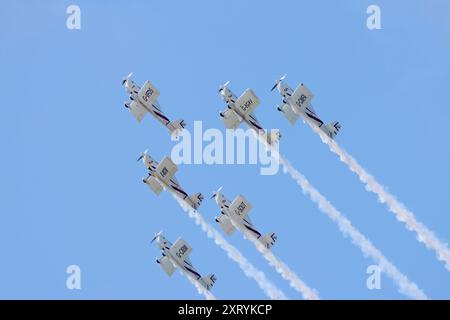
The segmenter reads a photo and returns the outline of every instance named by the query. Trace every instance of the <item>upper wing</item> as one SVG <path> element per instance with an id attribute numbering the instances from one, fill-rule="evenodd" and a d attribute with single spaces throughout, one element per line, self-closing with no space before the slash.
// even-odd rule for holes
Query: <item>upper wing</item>
<path id="1" fill-rule="evenodd" d="M 260 103 L 259 99 L 251 89 L 246 89 L 243 94 L 239 97 L 235 104 L 235 108 L 237 109 L 240 114 L 245 116 L 251 114 L 256 108 Z"/>
<path id="2" fill-rule="evenodd" d="M 159 177 L 166 181 L 170 181 L 170 180 L 174 175 L 177 171 L 177 167 L 169 157 L 165 157 L 158 165 L 155 170 Z"/>
<path id="3" fill-rule="evenodd" d="M 153 109 L 152 108 L 152 105 L 155 101 L 159 95 L 160 93 L 157 88 L 153 86 L 150 82 L 151 81 L 146 81 L 143 86 L 139 91 L 138 94 L 138 98 L 141 103 L 149 110 Z"/>
<path id="4" fill-rule="evenodd" d="M 292 100 L 294 104 L 302 110 L 309 105 L 314 96 L 312 92 L 305 86 L 301 83 L 295 90 L 291 97 Z"/>
<path id="5" fill-rule="evenodd" d="M 192 247 L 184 240 L 180 238 L 178 238 L 174 244 L 170 247 L 170 250 L 171 254 L 181 262 L 184 262 L 192 251 Z"/>
<path id="6" fill-rule="evenodd" d="M 231 212 L 240 217 L 243 219 L 247 216 L 248 212 L 251 210 L 252 206 L 242 195 L 238 195 L 233 201 L 230 206 L 229 208 L 230 212 Z"/>

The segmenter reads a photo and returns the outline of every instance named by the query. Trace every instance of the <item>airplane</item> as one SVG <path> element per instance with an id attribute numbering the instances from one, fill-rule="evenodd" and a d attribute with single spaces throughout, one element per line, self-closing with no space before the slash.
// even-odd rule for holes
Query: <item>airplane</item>
<path id="1" fill-rule="evenodd" d="M 295 124 L 295 123 L 300 115 L 303 120 L 321 129 L 326 135 L 333 140 L 341 128 L 341 125 L 336 121 L 326 124 L 319 118 L 311 105 L 311 101 L 315 95 L 302 83 L 293 91 L 290 87 L 283 82 L 286 76 L 285 74 L 284 76 L 277 80 L 271 91 L 277 89 L 283 98 L 281 105 L 277 106 L 277 110 L 281 112 L 291 124 Z"/>
<path id="2" fill-rule="evenodd" d="M 172 275 L 177 267 L 185 274 L 189 277 L 194 279 L 203 287 L 207 290 L 210 290 L 216 281 L 216 276 L 212 274 L 202 277 L 192 264 L 189 258 L 190 253 L 192 252 L 192 247 L 184 240 L 179 237 L 173 245 L 162 235 L 162 231 L 158 232 L 152 240 L 152 244 L 155 240 L 162 253 L 162 257 L 156 259 L 156 261 L 168 276 L 173 276 Z"/>
<path id="3" fill-rule="evenodd" d="M 169 130 L 170 134 L 174 136 L 177 136 L 181 130 L 185 128 L 185 124 L 184 120 L 180 120 L 170 121 L 168 117 L 163 113 L 157 99 L 160 93 L 156 87 L 149 81 L 145 82 L 142 88 L 140 87 L 131 79 L 132 73 L 131 73 L 122 79 L 122 85 L 126 88 L 127 92 L 130 96 L 130 101 L 125 102 L 124 105 L 132 114 L 138 122 L 141 122 L 146 113 L 150 113 Z"/>
<path id="4" fill-rule="evenodd" d="M 278 142 L 282 135 L 277 130 L 272 132 L 268 135 L 256 118 L 253 112 L 260 103 L 259 99 L 251 89 L 246 89 L 242 95 L 238 98 L 228 87 L 229 81 L 220 87 L 218 92 L 227 105 L 227 110 L 220 112 L 220 117 L 226 128 L 234 130 L 239 126 L 241 122 L 245 122 L 250 128 L 254 130 L 266 140 L 268 144 L 273 144 Z"/>
<path id="5" fill-rule="evenodd" d="M 164 157 L 160 164 L 149 156 L 146 149 L 137 160 L 138 161 L 142 160 L 148 171 L 148 176 L 141 180 L 158 196 L 164 188 L 171 191 L 181 198 L 194 209 L 197 209 L 200 205 L 203 199 L 203 196 L 200 192 L 190 196 L 182 189 L 174 175 L 178 169 L 169 156 Z"/>
<path id="6" fill-rule="evenodd" d="M 226 234 L 231 235 L 237 227 L 245 236 L 257 239 L 262 245 L 268 249 L 271 249 L 277 239 L 276 233 L 270 233 L 263 235 L 257 230 L 251 221 L 248 214 L 252 207 L 252 206 L 242 195 L 238 195 L 231 203 L 221 192 L 222 188 L 221 186 L 218 191 L 214 192 L 211 198 L 214 198 L 221 210 L 221 214 L 215 217 L 215 220 L 221 227 Z"/>

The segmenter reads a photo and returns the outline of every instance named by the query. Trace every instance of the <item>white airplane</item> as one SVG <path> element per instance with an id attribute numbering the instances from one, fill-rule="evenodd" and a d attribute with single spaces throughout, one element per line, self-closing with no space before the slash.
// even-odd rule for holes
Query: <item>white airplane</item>
<path id="1" fill-rule="evenodd" d="M 168 276 L 172 276 L 176 268 L 177 267 L 188 276 L 196 280 L 203 287 L 207 290 L 210 290 L 216 281 L 216 276 L 212 274 L 202 277 L 192 264 L 188 257 L 192 251 L 192 247 L 184 240 L 179 237 L 173 245 L 163 236 L 161 231 L 154 235 L 156 236 L 152 239 L 152 243 L 156 240 L 158 246 L 162 252 L 162 257 L 155 260 L 162 268 Z"/>
<path id="2" fill-rule="evenodd" d="M 176 136 L 185 126 L 184 120 L 170 121 L 168 117 L 163 113 L 157 100 L 160 93 L 157 88 L 152 85 L 149 81 L 145 82 L 142 88 L 141 88 L 131 79 L 132 73 L 131 73 L 123 79 L 122 82 L 130 96 L 130 101 L 124 103 L 125 106 L 132 114 L 138 122 L 141 122 L 147 112 L 151 114 L 168 129 L 171 134 Z"/>
<path id="3" fill-rule="evenodd" d="M 138 161 L 142 160 L 148 171 L 148 176 L 141 180 L 158 196 L 164 188 L 169 189 L 189 204 L 193 209 L 197 209 L 200 205 L 203 199 L 203 195 L 199 193 L 189 196 L 181 187 L 175 177 L 175 173 L 177 172 L 178 168 L 169 157 L 164 157 L 162 161 L 158 164 L 158 162 L 154 160 L 144 151 L 137 160 Z"/>
<path id="4" fill-rule="evenodd" d="M 242 195 L 238 195 L 231 203 L 221 192 L 222 188 L 215 192 L 211 198 L 214 198 L 222 213 L 214 219 L 221 227 L 227 235 L 231 235 L 237 227 L 245 236 L 257 239 L 262 245 L 268 249 L 271 249 L 277 239 L 276 233 L 270 233 L 263 235 L 257 230 L 251 221 L 248 214 L 252 207 L 252 206 Z"/>
<path id="5" fill-rule="evenodd" d="M 227 110 L 220 112 L 220 116 L 227 129 L 235 129 L 239 126 L 241 122 L 245 122 L 249 127 L 256 131 L 259 135 L 263 136 L 268 143 L 271 144 L 277 143 L 281 137 L 280 133 L 278 131 L 274 132 L 273 131 L 268 135 L 256 118 L 253 112 L 260 103 L 259 99 L 251 89 L 246 89 L 242 95 L 238 98 L 228 87 L 229 81 L 220 87 L 219 92 L 222 98 L 227 105 Z"/>
<path id="6" fill-rule="evenodd" d="M 285 75 L 277 80 L 271 91 L 277 89 L 283 98 L 282 104 L 277 107 L 278 111 L 281 111 L 283 114 L 291 124 L 295 124 L 299 116 L 301 116 L 303 120 L 318 127 L 328 136 L 332 139 L 336 136 L 341 128 L 341 125 L 337 121 L 326 124 L 319 118 L 311 105 L 311 101 L 315 95 L 303 84 L 300 84 L 294 91 L 287 85 L 283 81 L 287 75 Z"/>

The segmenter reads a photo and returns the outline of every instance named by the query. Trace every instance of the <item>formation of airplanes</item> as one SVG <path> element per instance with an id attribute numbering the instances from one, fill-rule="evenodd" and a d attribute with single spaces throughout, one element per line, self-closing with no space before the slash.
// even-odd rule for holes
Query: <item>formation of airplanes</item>
<path id="1" fill-rule="evenodd" d="M 223 195 L 221 186 L 212 196 L 220 210 L 220 214 L 214 218 L 226 235 L 232 235 L 237 228 L 246 238 L 254 239 L 267 249 L 271 250 L 278 237 L 272 232 L 263 235 L 254 225 L 249 216 L 252 206 L 244 196 L 239 195 L 231 202 Z M 218 93 L 227 106 L 226 110 L 220 112 L 220 118 L 227 129 L 235 130 L 241 123 L 245 123 L 268 143 L 272 145 L 278 143 L 281 137 L 278 131 L 266 132 L 255 116 L 254 112 L 261 102 L 252 89 L 246 89 L 238 98 L 228 87 L 229 81 L 220 86 Z M 286 75 L 276 81 L 271 91 L 276 89 L 282 97 L 282 103 L 277 108 L 291 124 L 295 124 L 299 117 L 308 123 L 319 128 L 330 138 L 334 139 L 341 128 L 340 122 L 333 122 L 326 124 L 318 117 L 311 104 L 314 95 L 305 85 L 301 84 L 293 91 L 284 81 Z M 161 92 L 148 80 L 140 88 L 131 78 L 132 72 L 121 81 L 129 96 L 130 100 L 125 102 L 125 106 L 139 123 L 143 120 L 146 113 L 150 113 L 161 123 L 166 127 L 171 135 L 176 135 L 185 128 L 185 122 L 181 120 L 171 121 L 162 111 L 157 99 Z M 194 210 L 198 209 L 204 198 L 200 192 L 190 195 L 181 187 L 175 176 L 178 170 L 176 165 L 167 155 L 159 163 L 150 156 L 146 150 L 136 160 L 144 163 L 148 175 L 141 180 L 158 196 L 163 189 L 169 191 L 187 204 Z M 162 253 L 162 257 L 155 260 L 170 277 L 177 268 L 188 277 L 195 280 L 203 289 L 210 290 L 216 281 L 216 276 L 212 274 L 202 277 L 192 264 L 189 258 L 192 248 L 184 239 L 178 238 L 174 244 L 170 243 L 159 231 L 152 240 L 156 242 Z"/>

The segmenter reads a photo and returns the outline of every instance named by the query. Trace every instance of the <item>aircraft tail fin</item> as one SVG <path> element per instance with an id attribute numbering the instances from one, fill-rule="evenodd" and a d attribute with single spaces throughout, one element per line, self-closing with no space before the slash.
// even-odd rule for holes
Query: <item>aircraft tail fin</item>
<path id="1" fill-rule="evenodd" d="M 176 120 L 169 122 L 167 126 L 170 131 L 172 135 L 178 135 L 180 131 L 181 131 L 185 128 L 186 124 L 184 120 L 177 119 L 179 120 Z"/>
<path id="2" fill-rule="evenodd" d="M 267 140 L 270 145 L 273 145 L 279 142 L 281 137 L 281 134 L 278 129 L 271 129 L 267 134 Z"/>
<path id="3" fill-rule="evenodd" d="M 277 238 L 276 234 L 272 232 L 265 235 L 260 239 L 262 242 L 266 247 L 266 248 L 270 250 L 274 244 L 276 242 Z"/>
<path id="4" fill-rule="evenodd" d="M 339 131 L 341 128 L 342 127 L 340 123 L 336 121 L 330 123 L 325 126 L 326 130 L 326 132 L 331 139 L 334 139 L 335 137 L 339 132 Z"/>
<path id="5" fill-rule="evenodd" d="M 204 287 L 208 290 L 210 290 L 213 286 L 217 279 L 215 275 L 214 274 L 210 274 L 206 276 L 205 276 L 200 279 L 200 281 Z"/>
<path id="6" fill-rule="evenodd" d="M 202 194 L 201 193 L 197 193 L 193 195 L 188 198 L 193 202 L 194 209 L 198 209 L 198 208 L 203 200 L 204 198 Z"/>

